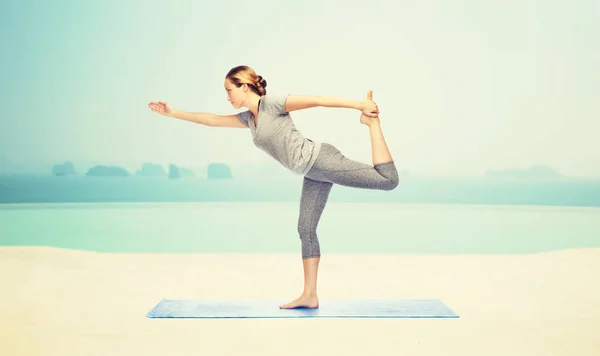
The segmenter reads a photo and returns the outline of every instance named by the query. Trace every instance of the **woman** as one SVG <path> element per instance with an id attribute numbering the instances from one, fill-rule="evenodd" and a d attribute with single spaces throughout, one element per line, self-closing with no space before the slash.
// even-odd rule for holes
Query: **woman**
<path id="1" fill-rule="evenodd" d="M 289 169 L 304 176 L 297 229 L 301 241 L 304 275 L 304 290 L 300 297 L 279 308 L 318 308 L 317 287 L 317 274 L 320 257 L 320 249 L 316 229 L 333 184 L 366 189 L 391 190 L 398 186 L 399 176 L 383 136 L 378 115 L 378 106 L 372 101 L 372 93 L 368 90 L 365 101 L 353 101 L 334 97 L 267 94 L 266 90 L 267 82 L 251 68 L 247 66 L 238 66 L 231 69 L 226 76 L 224 84 L 228 100 L 235 109 L 247 108 L 248 110 L 232 115 L 220 115 L 209 113 L 192 113 L 175 110 L 166 102 L 150 102 L 149 106 L 152 111 L 163 115 L 214 127 L 249 128 L 255 145 Z M 348 159 L 334 146 L 325 142 L 321 143 L 304 137 L 295 127 L 289 112 L 318 106 L 325 107 L 352 108 L 361 111 L 360 123 L 367 125 L 370 131 L 373 166 Z"/>

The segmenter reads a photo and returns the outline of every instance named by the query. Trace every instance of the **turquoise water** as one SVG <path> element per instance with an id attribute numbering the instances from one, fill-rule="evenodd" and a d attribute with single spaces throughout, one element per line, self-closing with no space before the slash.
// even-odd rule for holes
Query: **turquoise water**
<path id="1" fill-rule="evenodd" d="M 104 252 L 233 253 L 300 253 L 300 242 L 297 232 L 298 202 L 191 202 L 187 203 L 56 203 L 34 204 L 0 204 L 0 245 L 51 246 Z M 328 202 L 317 230 L 323 254 L 344 253 L 376 253 L 447 254 L 530 253 L 582 247 L 600 247 L 600 208 L 577 207 L 376 203 L 358 203 Z"/>
<path id="2" fill-rule="evenodd" d="M 189 179 L 173 180 L 162 178 L 117 177 L 0 176 L 0 203 L 88 202 L 296 202 L 300 200 L 302 185 L 302 176 L 294 179 L 276 180 L 243 179 L 223 180 Z M 382 191 L 354 188 L 335 185 L 330 193 L 329 202 L 352 202 L 430 204 L 484 204 L 569 206 L 591 206 L 600 207 L 600 180 L 589 179 L 585 180 L 567 179 L 528 181 L 475 178 L 467 179 L 402 178 L 397 188 L 392 191 Z"/>

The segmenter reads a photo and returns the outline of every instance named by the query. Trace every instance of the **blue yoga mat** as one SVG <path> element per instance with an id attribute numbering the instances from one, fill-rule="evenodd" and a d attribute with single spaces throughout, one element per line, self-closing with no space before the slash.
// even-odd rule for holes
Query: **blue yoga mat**
<path id="1" fill-rule="evenodd" d="M 342 300 L 321 302 L 318 309 L 299 308 L 295 309 L 279 309 L 279 305 L 286 304 L 280 301 L 248 300 L 236 301 L 202 300 L 176 300 L 162 299 L 146 316 L 150 318 L 343 318 L 458 318 L 460 317 L 439 300 Z"/>

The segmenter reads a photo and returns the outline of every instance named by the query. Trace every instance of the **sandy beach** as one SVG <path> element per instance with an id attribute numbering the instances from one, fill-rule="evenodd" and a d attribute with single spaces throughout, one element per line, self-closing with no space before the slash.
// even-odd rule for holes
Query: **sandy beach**
<path id="1" fill-rule="evenodd" d="M 0 355 L 285 355 L 498 355 L 600 355 L 600 249 L 575 249 L 524 255 L 355 255 L 323 254 L 320 266 L 319 297 L 321 304 L 338 299 L 439 299 L 459 315 L 459 319 L 332 319 L 325 318 L 277 319 L 151 319 L 145 314 L 162 299 L 217 299 L 228 300 L 261 299 L 288 301 L 298 296 L 302 286 L 301 260 L 298 254 L 113 254 L 44 247 L 0 247 L 0 276 L 1 294 Z"/>

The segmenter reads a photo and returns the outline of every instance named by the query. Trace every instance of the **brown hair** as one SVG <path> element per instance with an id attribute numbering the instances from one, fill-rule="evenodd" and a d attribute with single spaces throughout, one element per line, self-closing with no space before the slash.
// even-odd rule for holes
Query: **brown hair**
<path id="1" fill-rule="evenodd" d="M 233 84 L 239 87 L 243 84 L 247 84 L 251 90 L 260 96 L 266 95 L 266 91 L 267 81 L 261 76 L 256 74 L 256 72 L 250 67 L 245 65 L 241 65 L 233 68 L 227 73 L 226 78 L 230 80 Z"/>

